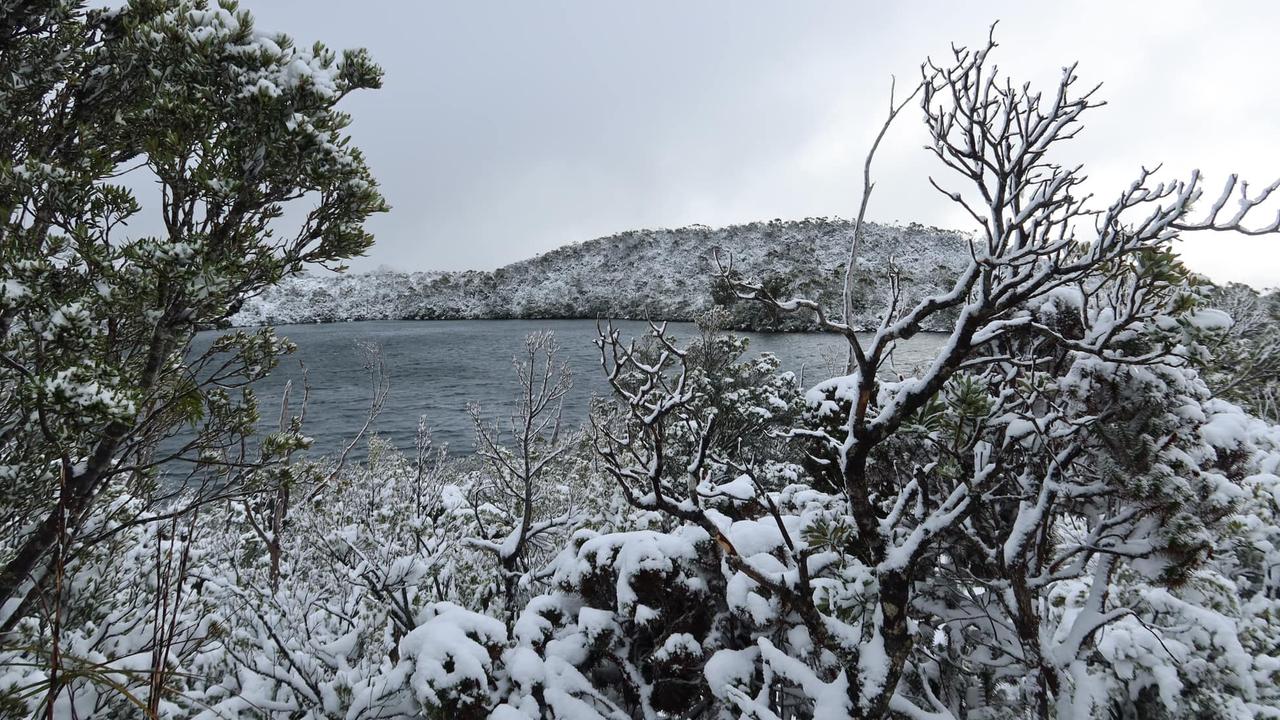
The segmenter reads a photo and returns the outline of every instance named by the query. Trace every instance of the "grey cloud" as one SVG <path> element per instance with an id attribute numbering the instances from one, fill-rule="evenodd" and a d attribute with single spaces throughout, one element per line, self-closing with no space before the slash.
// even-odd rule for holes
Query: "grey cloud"
<path id="1" fill-rule="evenodd" d="M 1169 172 L 1202 168 L 1216 179 L 1235 168 L 1263 182 L 1280 175 L 1280 151 L 1274 141 L 1280 109 L 1268 60 L 1280 7 L 1264 2 L 1213 5 L 1193 2 L 976 3 L 716 2 L 441 2 L 321 0 L 248 1 L 261 29 L 285 31 L 301 41 L 321 40 L 334 47 L 366 46 L 387 71 L 385 89 L 349 98 L 354 131 L 396 209 L 371 223 L 379 245 L 354 268 L 458 269 L 494 267 L 562 244 L 631 228 L 854 213 L 863 154 L 883 114 L 890 74 L 910 81 L 925 55 L 946 53 L 951 42 L 980 43 L 991 20 L 1000 18 L 1001 66 L 1026 79 L 1052 83 L 1063 64 L 1079 59 L 1085 81 L 1102 81 L 1110 107 L 1097 112 L 1073 152 L 1089 164 L 1100 195 L 1116 190 L 1140 164 L 1164 161 Z M 909 115 L 895 128 L 878 159 L 872 218 L 960 227 L 964 219 L 928 187 L 929 162 L 918 123 Z M 1280 240 L 1190 239 L 1185 248 L 1193 265 L 1218 278 L 1280 285 Z"/>

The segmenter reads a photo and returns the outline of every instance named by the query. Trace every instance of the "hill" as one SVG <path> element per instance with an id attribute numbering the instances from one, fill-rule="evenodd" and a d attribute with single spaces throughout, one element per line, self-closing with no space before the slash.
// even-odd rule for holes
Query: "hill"
<path id="1" fill-rule="evenodd" d="M 698 225 L 676 229 L 630 231 L 571 245 L 491 271 L 384 273 L 294 277 L 247 303 L 233 320 L 234 325 L 284 324 L 381 319 L 646 318 L 691 321 L 718 301 L 727 303 L 734 328 L 758 330 L 809 330 L 810 317 L 776 316 L 753 303 L 739 302 L 717 290 L 715 257 L 732 258 L 734 268 L 746 277 L 761 279 L 775 294 L 813 297 L 838 314 L 841 282 L 854 222 L 843 219 L 813 218 L 796 221 L 758 222 L 715 229 Z M 891 272 L 898 272 L 906 301 L 947 288 L 969 260 L 967 239 L 960 233 L 918 225 L 898 226 L 867 224 L 854 290 L 857 327 L 873 327 L 887 305 Z"/>

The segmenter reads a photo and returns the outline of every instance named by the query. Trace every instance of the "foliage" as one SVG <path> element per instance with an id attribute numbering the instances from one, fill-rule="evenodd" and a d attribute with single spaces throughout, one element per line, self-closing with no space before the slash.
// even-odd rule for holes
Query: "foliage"
<path id="1" fill-rule="evenodd" d="M 702 317 L 699 336 L 681 343 L 659 323 L 632 340 L 603 323 L 596 345 L 613 397 L 596 402 L 587 439 L 560 432 L 559 404 L 569 383 L 548 335 L 533 336 L 514 365 L 522 386 L 504 433 L 476 409 L 477 459 L 451 462 L 422 433 L 411 458 L 372 436 L 367 458 L 271 464 L 304 444 L 305 403 L 295 418 L 287 401 L 243 492 L 177 504 L 201 510 L 166 516 L 136 484 L 102 482 L 76 518 L 80 542 L 54 565 L 55 613 L 19 612 L 0 662 L 0 707 L 13 714 L 174 717 L 599 719 L 776 718 L 1275 718 L 1280 705 L 1280 427 L 1247 412 L 1273 377 L 1259 300 L 1208 287 L 1186 271 L 1171 248 L 1182 230 L 1275 233 L 1280 226 L 1247 224 L 1280 183 L 1252 196 L 1233 178 L 1205 210 L 1200 177 L 1156 184 L 1146 170 L 1107 206 L 1093 206 L 1081 168 L 1059 164 L 1053 155 L 1099 103 L 1069 66 L 1049 96 L 996 74 L 992 42 L 924 65 L 919 94 L 933 154 L 961 183 L 933 182 L 981 226 L 966 267 L 940 293 L 916 298 L 891 275 L 870 337 L 819 298 L 782 296 L 801 284 L 760 282 L 724 265 L 719 287 L 777 314 L 802 313 L 849 344 L 849 370 L 808 387 L 721 329 L 734 321 L 724 309 Z M 192 381 L 175 343 L 164 354 L 172 396 L 131 395 L 116 384 L 81 402 L 80 380 L 44 390 L 82 411 L 50 416 L 79 433 L 169 411 L 203 428 L 214 416 L 246 433 L 254 414 Z M 90 348 L 103 320 L 34 319 L 59 291 L 20 279 L 3 287 L 20 305 L 6 351 L 17 362 L 49 362 L 39 348 L 74 342 Z M 949 329 L 933 361 L 905 376 L 891 370 L 894 344 L 939 321 Z M 248 19 L 184 9 L 167 21 L 187 29 L 198 61 L 204 39 L 238 33 Z M 32 455 L 21 475 L 61 490 L 95 461 L 88 448 L 61 453 L 62 476 L 40 473 L 57 455 Z M 240 376 L 254 376 L 280 349 L 269 336 L 230 335 L 222 349 L 240 348 Z M 6 458 L 41 446 L 40 412 L 24 415 L 7 408 Z M 235 301 L 219 293 L 189 301 L 184 325 L 164 325 L 164 309 L 148 321 L 184 331 L 224 315 Z M 147 477 L 112 446 L 111 474 Z M 276 274 L 307 258 L 273 246 Z M 156 447 L 157 418 L 142 426 L 137 453 Z M 183 262 L 200 267 L 205 245 L 191 244 Z M 848 267 L 851 297 L 859 283 L 856 251 Z M 102 19 L 130 29 L 129 11 Z M 386 387 L 377 380 L 369 427 Z M 252 93 L 275 98 L 254 76 Z"/>
<path id="2" fill-rule="evenodd" d="M 1208 302 L 1231 317 L 1230 325 L 1210 346 L 1212 361 L 1205 364 L 1203 371 L 1206 380 L 1217 396 L 1236 402 L 1252 413 L 1275 422 L 1280 422 L 1280 295 L 1274 291 L 1261 295 L 1246 285 L 1229 284 L 1213 290 Z"/>
<path id="3" fill-rule="evenodd" d="M 158 519 L 154 512 L 166 501 L 163 517 L 179 514 L 173 500 L 193 507 L 259 484 L 305 441 L 294 426 L 283 426 L 254 449 L 246 441 L 258 418 L 249 384 L 265 374 L 290 346 L 267 331 L 224 334 L 201 356 L 187 352 L 197 330 L 223 323 L 252 295 L 311 264 L 334 265 L 371 245 L 364 219 L 386 207 L 360 154 L 344 133 L 349 119 L 334 107 L 348 92 L 379 86 L 381 72 L 362 51 L 335 52 L 255 30 L 250 16 L 231 3 L 137 0 L 109 10 L 88 8 L 80 1 L 5 3 L 0 23 L 0 385 L 0 463 L 5 481 L 0 520 L 0 633 L 39 610 L 54 629 L 48 700 L 57 702 L 62 603 L 72 589 L 66 572 L 114 536 L 101 537 L 102 518 L 126 512 L 121 529 Z M 128 232 L 142 208 L 120 177 L 154 180 L 160 191 L 157 237 Z M 285 205 L 309 208 L 298 222 L 286 222 Z M 160 482 L 160 467 L 176 469 L 183 477 Z"/>
<path id="4" fill-rule="evenodd" d="M 714 275 L 717 260 L 732 261 L 737 272 L 765 275 L 772 288 L 838 303 L 847 239 L 853 232 L 854 221 L 838 218 L 807 218 L 802 220 L 757 222 L 713 228 L 698 225 L 673 229 L 635 230 L 573 244 L 491 271 L 419 272 L 384 272 L 299 276 L 285 281 L 245 304 L 231 322 L 238 326 L 362 320 L 430 319 L 607 318 L 691 321 L 718 304 L 730 312 L 724 328 L 759 331 L 814 329 L 811 318 L 778 312 L 757 304 L 737 302 Z M 901 226 L 866 223 L 860 274 L 854 280 L 855 324 L 863 328 L 874 327 L 889 295 L 890 277 L 898 277 L 902 288 L 916 298 L 947 288 L 968 261 L 967 237 L 961 233 L 913 224 Z M 945 330 L 946 320 L 930 323 L 930 330 Z"/>

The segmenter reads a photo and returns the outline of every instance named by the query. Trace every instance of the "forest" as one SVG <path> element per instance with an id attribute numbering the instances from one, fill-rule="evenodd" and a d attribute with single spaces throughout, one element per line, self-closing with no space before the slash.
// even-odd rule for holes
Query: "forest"
<path id="1" fill-rule="evenodd" d="M 607 318 L 693 321 L 716 305 L 726 312 L 723 322 L 736 331 L 817 331 L 812 316 L 779 313 L 759 304 L 735 302 L 736 294 L 717 274 L 717 257 L 733 258 L 737 274 L 757 277 L 776 291 L 794 293 L 832 304 L 840 302 L 847 256 L 846 238 L 854 231 L 854 220 L 835 218 L 809 218 L 804 220 L 759 222 L 719 228 L 695 226 L 670 230 L 630 231 L 563 247 L 492 271 L 402 272 L 388 269 L 376 272 L 291 277 L 249 301 L 228 321 L 235 326 L 376 320 Z M 857 310 L 851 321 L 859 330 L 873 330 L 888 299 L 893 277 L 918 298 L 947 289 L 968 261 L 967 238 L 960 233 L 913 225 L 898 227 L 864 223 L 858 275 L 852 289 Z M 928 322 L 926 331 L 946 330 L 949 317 Z"/>

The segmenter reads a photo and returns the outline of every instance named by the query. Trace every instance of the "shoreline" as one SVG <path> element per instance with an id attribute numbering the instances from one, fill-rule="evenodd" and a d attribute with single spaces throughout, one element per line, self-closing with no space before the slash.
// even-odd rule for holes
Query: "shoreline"
<path id="1" fill-rule="evenodd" d="M 403 318 L 361 318 L 326 320 L 228 324 L 203 330 L 228 330 L 312 326 L 383 322 L 391 323 L 400 322 L 423 323 L 442 322 L 495 322 L 588 321 L 608 322 L 612 321 L 696 324 L 697 319 L 664 318 L 660 320 L 620 316 L 604 317 L 564 316 L 549 316 L 519 317 L 504 317 Z M 816 323 L 797 327 L 759 327 L 743 325 L 731 325 L 720 328 L 724 332 L 742 332 L 762 334 L 838 334 L 822 330 Z M 854 329 L 857 334 L 870 334 L 877 331 L 879 327 L 861 326 Z M 924 333 L 946 333 L 950 328 L 943 329 L 929 328 L 920 330 Z"/>

